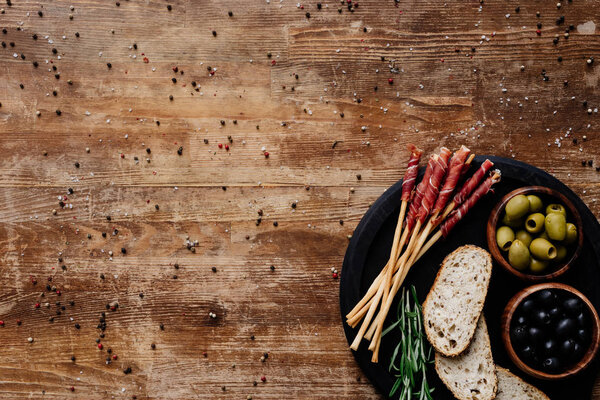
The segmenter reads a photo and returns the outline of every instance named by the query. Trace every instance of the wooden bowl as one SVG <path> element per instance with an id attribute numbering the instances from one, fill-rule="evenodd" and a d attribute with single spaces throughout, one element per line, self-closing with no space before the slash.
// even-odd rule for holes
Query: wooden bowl
<path id="1" fill-rule="evenodd" d="M 506 271 L 523 280 L 537 282 L 551 280 L 565 273 L 574 263 L 581 251 L 584 237 L 582 219 L 577 209 L 569 199 L 561 193 L 551 188 L 540 186 L 527 186 L 515 190 L 504 196 L 491 212 L 487 224 L 487 232 L 486 232 L 488 247 L 495 261 L 503 267 Z M 498 223 L 506 205 L 511 198 L 521 194 L 525 195 L 534 194 L 538 195 L 543 199 L 552 199 L 552 201 L 564 205 L 567 211 L 567 219 L 577 226 L 578 236 L 575 249 L 566 261 L 549 267 L 549 272 L 545 274 L 532 274 L 519 271 L 511 266 L 506 258 L 498 246 L 496 240 L 496 231 Z M 544 204 L 548 204 L 547 200 Z"/>
<path id="2" fill-rule="evenodd" d="M 505 348 L 514 364 L 524 372 L 536 378 L 547 380 L 556 380 L 566 378 L 576 374 L 583 370 L 591 363 L 598 351 L 600 343 L 600 320 L 596 311 L 592 303 L 580 292 L 574 288 L 565 284 L 549 282 L 535 285 L 526 288 L 517 293 L 508 303 L 505 308 L 501 319 L 502 338 Z M 551 374 L 532 368 L 521 360 L 516 353 L 512 345 L 510 337 L 510 327 L 513 316 L 517 308 L 524 299 L 534 293 L 546 289 L 559 289 L 567 291 L 580 298 L 587 307 L 593 319 L 592 334 L 590 346 L 579 362 L 575 364 L 570 368 L 559 374 Z"/>

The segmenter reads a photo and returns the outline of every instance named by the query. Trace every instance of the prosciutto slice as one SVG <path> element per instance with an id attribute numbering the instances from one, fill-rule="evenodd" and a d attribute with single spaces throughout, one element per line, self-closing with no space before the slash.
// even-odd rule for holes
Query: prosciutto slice
<path id="1" fill-rule="evenodd" d="M 470 150 L 464 144 L 460 149 L 455 152 L 451 159 L 446 178 L 443 186 L 439 193 L 434 207 L 431 213 L 434 215 L 442 211 L 446 205 L 451 195 L 454 191 L 464 168 L 466 160 L 470 153 Z"/>
<path id="2" fill-rule="evenodd" d="M 456 207 L 462 204 L 465 200 L 473 191 L 479 184 L 494 164 L 488 159 L 486 159 L 470 178 L 466 181 L 458 192 L 454 195 L 453 201 Z"/>
<path id="3" fill-rule="evenodd" d="M 460 207 L 451 213 L 442 225 L 440 229 L 444 237 L 447 237 L 449 233 L 454 227 L 475 205 L 481 198 L 489 192 L 494 184 L 500 181 L 500 171 L 496 170 L 493 175 L 489 177 L 479 185 Z"/>
<path id="4" fill-rule="evenodd" d="M 442 147 L 439 156 L 436 157 L 434 163 L 435 163 L 433 171 L 431 175 L 421 202 L 421 206 L 418 212 L 417 217 L 422 224 L 425 220 L 430 213 L 437 199 L 443 178 L 446 174 L 448 167 L 448 163 L 451 153 L 449 149 Z"/>
<path id="5" fill-rule="evenodd" d="M 401 201 L 409 201 L 415 185 L 418 172 L 418 167 L 421 155 L 422 155 L 422 150 L 418 149 L 415 145 L 409 143 L 408 149 L 411 153 L 410 160 L 409 158 L 407 169 L 404 176 L 402 186 L 402 194 Z"/>
<path id="6" fill-rule="evenodd" d="M 421 205 L 421 202 L 430 177 L 433 171 L 435 165 L 434 161 L 435 155 L 431 155 L 428 162 L 425 173 L 420 183 L 417 185 L 414 197 L 411 203 L 410 202 L 409 210 L 406 221 L 406 230 L 410 232 L 415 224 L 418 211 Z"/>

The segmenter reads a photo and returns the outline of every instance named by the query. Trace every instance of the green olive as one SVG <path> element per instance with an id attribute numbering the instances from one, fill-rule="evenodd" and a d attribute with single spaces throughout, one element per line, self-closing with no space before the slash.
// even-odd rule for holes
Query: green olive
<path id="1" fill-rule="evenodd" d="M 566 258 L 567 254 L 567 249 L 565 246 L 561 245 L 557 245 L 556 248 L 557 249 L 557 253 L 556 260 L 558 261 L 562 261 Z"/>
<path id="2" fill-rule="evenodd" d="M 540 238 L 536 238 L 530 244 L 529 248 L 533 256 L 541 260 L 554 260 L 557 256 L 557 250 L 555 246 L 547 240 Z"/>
<path id="3" fill-rule="evenodd" d="M 537 273 L 543 272 L 547 267 L 549 263 L 548 261 L 539 260 L 533 257 L 532 256 L 529 267 L 532 272 Z"/>
<path id="4" fill-rule="evenodd" d="M 577 230 L 576 226 L 572 223 L 567 223 L 566 226 L 566 235 L 564 241 L 565 244 L 568 245 L 574 243 L 577 239 Z"/>
<path id="5" fill-rule="evenodd" d="M 515 237 L 515 235 L 513 231 L 510 227 L 506 226 L 501 226 L 496 233 L 496 240 L 499 248 L 503 250 L 503 251 L 507 251 L 511 245 Z"/>
<path id="6" fill-rule="evenodd" d="M 523 219 L 521 218 L 514 220 L 509 218 L 507 214 L 505 213 L 502 219 L 502 224 L 513 228 L 517 228 L 522 226 L 523 224 Z"/>
<path id="7" fill-rule="evenodd" d="M 513 197 L 507 202 L 505 209 L 506 214 L 509 219 L 514 221 L 523 217 L 529 212 L 529 201 L 526 196 L 521 194 Z"/>
<path id="8" fill-rule="evenodd" d="M 566 218 L 566 211 L 564 207 L 560 204 L 551 204 L 546 207 L 546 213 L 547 215 L 551 213 L 558 213 L 563 214 Z"/>
<path id="9" fill-rule="evenodd" d="M 508 256 L 509 264 L 513 267 L 518 270 L 524 270 L 529 266 L 530 262 L 530 253 L 527 247 L 524 243 L 519 240 L 514 240 L 510 247 L 508 252 Z"/>
<path id="10" fill-rule="evenodd" d="M 541 199 L 538 196 L 534 195 L 530 195 L 526 196 L 529 202 L 530 208 L 530 212 L 534 213 L 541 212 L 543 209 L 543 203 Z"/>
<path id="11" fill-rule="evenodd" d="M 535 214 L 530 214 L 527 218 L 525 222 L 525 227 L 528 232 L 533 233 L 537 233 L 541 232 L 544 228 L 544 224 L 545 216 L 540 213 L 533 213 Z"/>
<path id="12" fill-rule="evenodd" d="M 524 230 L 520 230 L 515 234 L 515 238 L 520 240 L 521 241 L 528 247 L 533 239 L 532 235 L 526 231 Z"/>
<path id="13" fill-rule="evenodd" d="M 556 212 L 553 212 L 548 214 L 545 218 L 545 228 L 546 232 L 551 240 L 560 241 L 564 240 L 566 236 L 566 219 L 564 215 Z"/>

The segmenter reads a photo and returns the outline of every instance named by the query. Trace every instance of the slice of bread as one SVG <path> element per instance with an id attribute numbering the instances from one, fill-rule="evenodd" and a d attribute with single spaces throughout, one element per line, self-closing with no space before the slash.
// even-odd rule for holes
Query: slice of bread
<path id="1" fill-rule="evenodd" d="M 491 400 L 495 398 L 498 385 L 486 323 L 483 314 L 479 319 L 474 337 L 467 349 L 457 357 L 446 357 L 436 351 L 435 358 L 435 368 L 440 378 L 458 400 Z"/>
<path id="2" fill-rule="evenodd" d="M 433 285 L 423 305 L 424 326 L 427 338 L 437 352 L 449 357 L 456 356 L 463 352 L 469 345 L 474 334 L 478 319 L 482 311 L 490 280 L 492 269 L 492 262 L 490 254 L 477 246 L 467 245 L 458 248 L 444 259 Z"/>
<path id="3" fill-rule="evenodd" d="M 496 372 L 498 380 L 498 388 L 496 400 L 551 400 L 545 394 L 535 387 L 527 383 L 517 376 L 513 374 L 508 370 L 497 366 L 496 368 Z"/>

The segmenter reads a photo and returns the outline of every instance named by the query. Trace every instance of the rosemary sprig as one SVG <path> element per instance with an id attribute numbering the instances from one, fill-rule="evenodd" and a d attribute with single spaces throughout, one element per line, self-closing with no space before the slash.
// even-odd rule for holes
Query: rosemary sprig
<path id="1" fill-rule="evenodd" d="M 393 352 L 389 366 L 389 371 L 394 373 L 396 380 L 388 396 L 393 396 L 399 391 L 399 400 L 434 400 L 431 393 L 435 390 L 429 386 L 426 375 L 428 365 L 432 363 L 432 350 L 427 341 L 423 328 L 421 306 L 418 301 L 415 287 L 411 286 L 410 293 L 403 288 L 402 295 L 398 307 L 396 321 L 383 332 L 383 336 L 395 329 L 399 330 L 401 339 Z"/>

